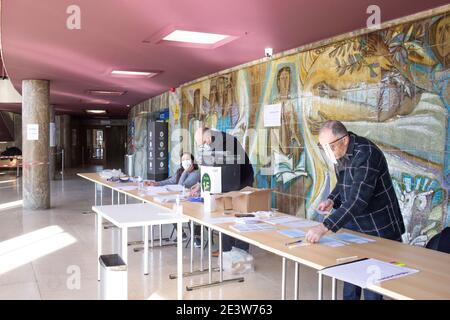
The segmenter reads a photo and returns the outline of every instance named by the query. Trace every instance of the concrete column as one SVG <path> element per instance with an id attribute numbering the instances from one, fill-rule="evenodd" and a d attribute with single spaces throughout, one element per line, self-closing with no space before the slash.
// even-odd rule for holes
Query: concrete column
<path id="1" fill-rule="evenodd" d="M 57 150 L 56 145 L 56 123 L 54 106 L 50 106 L 49 110 L 50 124 L 50 130 L 49 134 L 50 134 L 49 138 L 50 142 L 53 142 L 53 145 L 50 144 L 49 149 L 49 179 L 51 180 L 55 180 L 55 172 L 56 154 Z M 53 141 L 51 141 L 51 135 L 54 134 Z M 54 131 L 53 132 L 52 134 L 52 127 Z"/>
<path id="2" fill-rule="evenodd" d="M 50 192 L 49 169 L 49 95 L 50 83 L 46 80 L 22 80 L 22 123 L 23 167 L 23 208 L 28 209 L 36 210 L 50 208 Z"/>
<path id="3" fill-rule="evenodd" d="M 63 143 L 62 143 L 64 150 L 64 154 L 65 162 L 64 167 L 66 168 L 70 168 L 71 166 L 71 120 L 70 115 L 63 115 L 61 119 L 62 121 L 61 126 Z"/>

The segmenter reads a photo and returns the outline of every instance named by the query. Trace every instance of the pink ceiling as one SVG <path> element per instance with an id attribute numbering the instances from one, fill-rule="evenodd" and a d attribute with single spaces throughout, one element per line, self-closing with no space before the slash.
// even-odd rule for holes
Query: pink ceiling
<path id="1" fill-rule="evenodd" d="M 382 22 L 446 4 L 448 0 L 228 0 L 27 0 L 2 0 L 1 27 L 2 53 L 6 69 L 16 89 L 21 91 L 21 80 L 26 79 L 51 79 L 51 102 L 56 105 L 59 112 L 83 113 L 86 108 L 105 107 L 112 117 L 125 116 L 128 111 L 127 104 L 133 105 L 186 82 L 230 67 L 261 58 L 265 47 L 273 47 L 275 53 L 364 27 L 367 19 L 366 8 L 374 3 L 381 7 Z M 238 39 L 213 50 L 170 46 L 143 42 L 171 24 L 192 30 L 243 35 Z M 162 74 L 150 79 L 135 79 L 111 77 L 111 69 L 162 70 Z M 105 106 L 84 102 L 94 97 L 85 92 L 92 89 L 127 91 L 124 96 L 107 98 L 111 103 Z M 81 7 L 81 30 L 70 30 L 66 29 L 67 7 L 75 3 Z"/>

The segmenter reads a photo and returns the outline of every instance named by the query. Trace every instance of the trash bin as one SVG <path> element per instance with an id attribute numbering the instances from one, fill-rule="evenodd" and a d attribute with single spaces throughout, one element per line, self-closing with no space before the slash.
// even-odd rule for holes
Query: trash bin
<path id="1" fill-rule="evenodd" d="M 135 176 L 134 175 L 134 154 L 128 154 L 126 155 L 125 156 L 125 169 L 124 167 L 125 174 L 131 177 Z"/>
<path id="2" fill-rule="evenodd" d="M 100 275 L 100 284 L 101 288 L 100 293 L 100 300 L 127 300 L 128 296 L 127 277 L 127 266 L 122 259 L 119 254 L 111 254 L 109 255 L 101 255 L 99 258 L 101 268 Z"/>

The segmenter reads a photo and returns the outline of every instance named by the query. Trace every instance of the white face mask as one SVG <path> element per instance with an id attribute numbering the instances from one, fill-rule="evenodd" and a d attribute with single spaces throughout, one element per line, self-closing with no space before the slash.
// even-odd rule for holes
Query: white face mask
<path id="1" fill-rule="evenodd" d="M 335 157 L 334 153 L 331 148 L 329 144 L 322 145 L 326 155 L 331 162 L 335 165 L 337 164 L 337 161 Z"/>
<path id="2" fill-rule="evenodd" d="M 182 162 L 182 166 L 184 170 L 188 170 L 191 165 L 192 165 L 192 161 L 190 160 L 183 160 Z"/>

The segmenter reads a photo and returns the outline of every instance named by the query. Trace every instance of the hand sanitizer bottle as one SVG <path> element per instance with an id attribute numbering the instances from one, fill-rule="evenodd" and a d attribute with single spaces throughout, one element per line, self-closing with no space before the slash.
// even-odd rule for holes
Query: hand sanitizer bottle
<path id="1" fill-rule="evenodd" d="M 176 197 L 176 209 L 175 209 L 177 214 L 183 214 L 183 208 L 180 202 L 180 197 L 178 194 Z"/>

